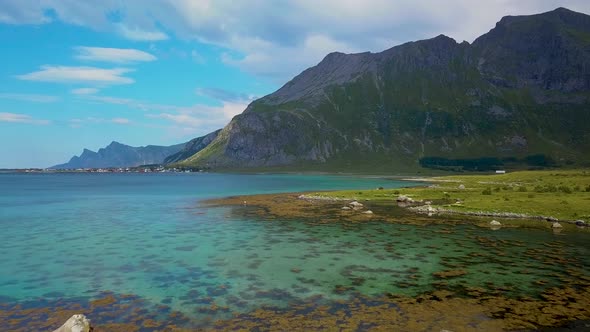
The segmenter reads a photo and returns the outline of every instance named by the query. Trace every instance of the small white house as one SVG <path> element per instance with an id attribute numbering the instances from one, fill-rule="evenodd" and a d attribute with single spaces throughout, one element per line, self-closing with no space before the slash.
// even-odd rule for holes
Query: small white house
<path id="1" fill-rule="evenodd" d="M 495 173 L 498 174 L 504 174 L 507 172 L 504 170 L 496 170 Z"/>

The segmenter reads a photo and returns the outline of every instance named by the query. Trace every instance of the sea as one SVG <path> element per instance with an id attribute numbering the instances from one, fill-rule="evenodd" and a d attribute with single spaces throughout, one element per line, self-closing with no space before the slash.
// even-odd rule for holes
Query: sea
<path id="1" fill-rule="evenodd" d="M 342 301 L 354 296 L 377 297 L 387 293 L 414 296 L 433 290 L 437 281 L 436 272 L 458 266 L 468 272 L 447 282 L 483 288 L 491 282 L 504 286 L 516 296 L 535 296 L 545 288 L 560 284 L 556 266 L 548 260 L 531 258 L 530 250 L 544 250 L 552 245 L 564 259 L 573 258 L 590 267 L 590 250 L 587 234 L 573 232 L 557 234 L 544 230 L 504 229 L 494 231 L 465 223 L 450 227 L 441 224 L 412 225 L 383 222 L 377 217 L 362 223 L 315 223 L 309 220 L 287 220 L 235 213 L 234 207 L 204 205 L 203 200 L 237 195 L 346 189 L 398 188 L 418 184 L 385 177 L 362 177 L 338 175 L 177 173 L 123 174 L 67 173 L 36 174 L 0 173 L 0 309 L 49 306 L 64 302 L 86 304 L 96 299 L 129 297 L 134 299 L 127 307 L 139 306 L 136 312 L 182 313 L 183 319 L 178 325 L 203 326 L 212 321 L 250 312 L 262 307 L 282 308 L 301 301 Z M 123 313 L 100 318 L 106 321 L 126 321 Z M 498 247 L 490 247 L 490 241 L 497 243 Z M 542 286 L 536 280 L 545 280 Z"/>

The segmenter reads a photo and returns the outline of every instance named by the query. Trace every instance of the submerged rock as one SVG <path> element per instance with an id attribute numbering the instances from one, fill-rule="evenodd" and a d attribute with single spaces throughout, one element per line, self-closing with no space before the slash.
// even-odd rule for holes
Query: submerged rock
<path id="1" fill-rule="evenodd" d="M 563 227 L 559 222 L 555 222 L 552 224 L 552 228 L 561 228 Z"/>
<path id="2" fill-rule="evenodd" d="M 52 332 L 89 332 L 93 330 L 90 323 L 90 319 L 89 321 L 84 314 L 75 314 L 70 318 L 59 328 Z"/>
<path id="3" fill-rule="evenodd" d="M 345 206 L 340 209 L 344 210 L 351 210 L 351 207 Z"/>

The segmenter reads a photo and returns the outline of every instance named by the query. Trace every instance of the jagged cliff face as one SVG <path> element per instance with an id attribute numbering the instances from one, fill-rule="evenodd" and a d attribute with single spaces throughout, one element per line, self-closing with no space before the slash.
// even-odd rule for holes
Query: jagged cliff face
<path id="1" fill-rule="evenodd" d="M 589 159 L 584 153 L 590 149 L 590 17 L 564 9 L 532 16 L 505 17 L 488 33 L 477 39 L 473 44 L 459 43 L 442 35 L 432 39 L 404 44 L 376 54 L 369 53 L 353 54 L 332 53 L 316 66 L 306 70 L 277 91 L 250 104 L 243 114 L 236 116 L 209 146 L 185 161 L 192 165 L 220 167 L 345 163 L 354 168 L 355 161 L 416 165 L 419 158 L 433 156 L 453 158 L 502 157 L 519 157 L 539 153 L 551 156 L 557 160 L 577 162 Z"/>
<path id="2" fill-rule="evenodd" d="M 170 146 L 158 146 L 150 145 L 143 147 L 133 147 L 113 141 L 113 142 L 106 147 L 100 149 L 96 152 L 85 149 L 81 155 L 72 157 L 69 162 L 51 167 L 55 169 L 100 168 L 111 167 L 133 167 L 141 165 L 154 164 L 161 164 L 165 158 L 172 154 L 176 153 L 183 148 L 185 144 L 181 144 Z"/>

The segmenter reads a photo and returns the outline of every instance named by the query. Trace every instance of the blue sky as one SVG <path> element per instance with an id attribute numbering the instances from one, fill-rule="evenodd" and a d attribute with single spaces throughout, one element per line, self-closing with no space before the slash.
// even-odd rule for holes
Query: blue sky
<path id="1" fill-rule="evenodd" d="M 502 16 L 539 13 L 561 6 L 590 14 L 590 2 L 583 0 L 560 1 L 546 0 L 494 0 L 476 3 L 470 0 L 449 0 L 442 7 L 439 1 L 349 0 L 267 0 L 236 1 L 214 0 L 114 0 L 92 1 L 64 0 L 1 0 L 0 5 L 0 39 L 2 43 L 0 80 L 0 168 L 25 167 L 46 167 L 66 161 L 86 148 L 96 151 L 114 140 L 134 146 L 176 144 L 208 133 L 224 126 L 254 99 L 272 92 L 302 70 L 317 63 L 329 52 L 380 51 L 407 41 L 429 38 L 442 33 L 461 41 L 469 41 L 490 30 Z"/>

